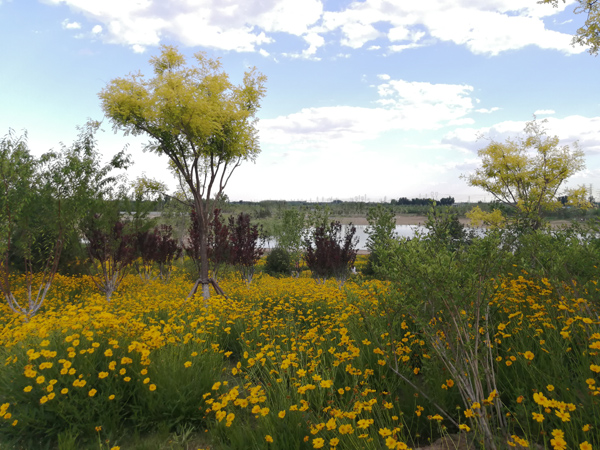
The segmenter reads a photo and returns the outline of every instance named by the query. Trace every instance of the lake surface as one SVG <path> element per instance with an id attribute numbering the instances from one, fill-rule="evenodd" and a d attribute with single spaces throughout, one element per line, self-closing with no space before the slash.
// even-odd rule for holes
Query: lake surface
<path id="1" fill-rule="evenodd" d="M 396 225 L 395 234 L 396 232 L 397 237 L 413 237 L 416 231 L 422 232 L 426 232 L 426 227 L 415 225 Z M 366 231 L 369 225 L 355 225 L 356 229 L 356 235 L 359 239 L 357 247 L 358 250 L 367 250 L 367 243 L 368 235 Z M 265 248 L 273 248 L 277 242 L 273 239 L 269 239 L 265 244 Z M 342 236 L 344 236 L 348 225 L 342 225 Z"/>

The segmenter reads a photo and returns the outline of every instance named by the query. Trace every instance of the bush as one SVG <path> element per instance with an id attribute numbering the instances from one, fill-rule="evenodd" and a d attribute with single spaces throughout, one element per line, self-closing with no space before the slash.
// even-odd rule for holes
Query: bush
<path id="1" fill-rule="evenodd" d="M 292 269 L 292 263 L 290 255 L 284 248 L 276 247 L 267 255 L 265 269 L 266 273 L 273 276 L 280 275 L 289 275 Z"/>

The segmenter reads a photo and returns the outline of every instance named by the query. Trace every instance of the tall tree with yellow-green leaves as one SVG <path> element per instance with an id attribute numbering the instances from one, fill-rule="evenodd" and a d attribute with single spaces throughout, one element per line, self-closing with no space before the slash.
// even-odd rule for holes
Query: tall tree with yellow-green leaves
<path id="1" fill-rule="evenodd" d="M 197 214 L 201 236 L 200 249 L 201 267 L 199 277 L 204 299 L 209 298 L 208 236 L 210 219 L 216 199 L 220 197 L 233 172 L 242 162 L 255 159 L 260 150 L 256 128 L 256 115 L 265 92 L 266 77 L 254 69 L 245 73 L 242 83 L 236 86 L 230 82 L 227 74 L 222 71 L 220 62 L 206 57 L 204 53 L 195 54 L 195 65 L 188 65 L 184 56 L 175 47 L 163 46 L 160 55 L 150 60 L 154 70 L 154 76 L 148 79 L 138 73 L 111 80 L 99 95 L 105 115 L 111 120 L 115 128 L 136 135 L 148 135 L 151 140 L 146 150 L 169 156 L 170 162 L 189 189 L 192 197 L 189 205 Z"/>
<path id="2" fill-rule="evenodd" d="M 572 150 L 568 145 L 560 146 L 558 136 L 548 137 L 542 123 L 534 119 L 526 124 L 525 131 L 527 137 L 521 138 L 509 139 L 502 143 L 491 140 L 489 144 L 477 152 L 481 159 L 481 166 L 468 176 L 463 176 L 471 186 L 481 188 L 491 194 L 495 200 L 513 209 L 518 224 L 528 229 L 537 229 L 542 226 L 544 212 L 555 210 L 562 206 L 559 195 L 567 195 L 569 205 L 582 208 L 590 207 L 585 187 L 566 189 L 561 194 L 560 190 L 568 178 L 585 168 L 584 153 L 575 143 Z M 486 214 L 477 207 L 466 215 L 476 224 L 483 222 L 489 225 L 497 225 L 504 220 L 498 210 Z"/>

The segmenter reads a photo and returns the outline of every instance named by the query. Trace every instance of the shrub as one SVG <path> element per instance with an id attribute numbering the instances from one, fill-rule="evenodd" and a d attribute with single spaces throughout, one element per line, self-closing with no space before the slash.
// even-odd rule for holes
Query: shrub
<path id="1" fill-rule="evenodd" d="M 292 263 L 291 258 L 289 254 L 284 248 L 276 247 L 268 254 L 266 260 L 265 271 L 269 274 L 274 276 L 277 275 L 289 275 L 292 269 Z"/>

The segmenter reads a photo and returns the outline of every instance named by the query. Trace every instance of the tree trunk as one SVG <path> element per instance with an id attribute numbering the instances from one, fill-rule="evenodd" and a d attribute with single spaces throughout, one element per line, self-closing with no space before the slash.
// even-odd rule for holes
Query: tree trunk
<path id="1" fill-rule="evenodd" d="M 202 199 L 196 199 L 195 206 L 199 224 L 200 238 L 200 273 L 199 279 L 202 286 L 202 294 L 205 301 L 210 298 L 209 283 L 209 272 L 208 249 L 208 236 L 209 228 L 208 205 L 203 205 Z"/>

